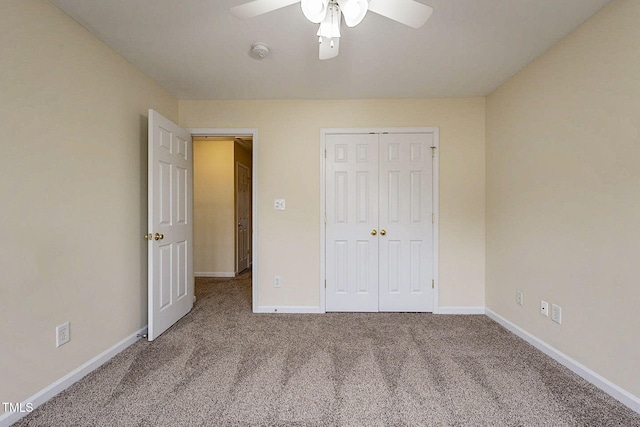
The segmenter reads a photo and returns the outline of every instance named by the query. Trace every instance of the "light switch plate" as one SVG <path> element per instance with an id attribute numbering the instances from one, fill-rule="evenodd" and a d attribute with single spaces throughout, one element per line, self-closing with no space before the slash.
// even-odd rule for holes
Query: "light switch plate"
<path id="1" fill-rule="evenodd" d="M 274 210 L 279 210 L 284 211 L 285 209 L 285 199 L 274 199 Z"/>

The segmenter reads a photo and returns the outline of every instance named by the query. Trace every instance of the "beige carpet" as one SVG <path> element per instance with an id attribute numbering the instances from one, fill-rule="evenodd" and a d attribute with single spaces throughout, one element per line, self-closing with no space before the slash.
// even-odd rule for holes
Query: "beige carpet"
<path id="1" fill-rule="evenodd" d="M 420 314 L 368 314 L 280 315 L 250 313 L 250 276 L 246 274 L 237 279 L 197 279 L 197 302 L 192 312 L 154 342 L 140 341 L 18 423 L 22 426 L 390 426 L 640 426 L 639 416 L 484 316 L 459 316 Z"/>

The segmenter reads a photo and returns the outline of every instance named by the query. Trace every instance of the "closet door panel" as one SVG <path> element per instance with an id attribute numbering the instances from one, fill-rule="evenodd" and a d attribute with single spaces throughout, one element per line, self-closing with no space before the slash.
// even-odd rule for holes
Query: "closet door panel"
<path id="1" fill-rule="evenodd" d="M 325 209 L 327 217 L 326 232 L 326 311 L 378 311 L 378 237 L 377 233 L 378 215 L 378 144 L 377 135 L 363 134 L 349 134 L 345 135 L 326 135 L 326 186 Z M 371 233 L 376 230 L 375 236 Z"/>
<path id="2" fill-rule="evenodd" d="M 380 185 L 379 198 L 379 226 L 381 234 L 379 240 L 379 311 L 433 311 L 433 299 L 432 280 L 433 276 L 432 171 L 431 150 L 432 134 L 381 134 L 380 138 L 379 181 Z"/>

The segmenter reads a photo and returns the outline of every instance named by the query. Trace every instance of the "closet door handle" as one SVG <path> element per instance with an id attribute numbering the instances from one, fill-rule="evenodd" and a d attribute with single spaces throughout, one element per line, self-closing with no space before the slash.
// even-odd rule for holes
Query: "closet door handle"
<path id="1" fill-rule="evenodd" d="M 380 232 L 380 234 L 384 236 L 385 234 L 386 236 L 386 230 L 382 229 Z"/>
<path id="2" fill-rule="evenodd" d="M 375 229 L 371 231 L 371 235 L 375 236 L 376 234 L 377 236 L 377 232 Z"/>

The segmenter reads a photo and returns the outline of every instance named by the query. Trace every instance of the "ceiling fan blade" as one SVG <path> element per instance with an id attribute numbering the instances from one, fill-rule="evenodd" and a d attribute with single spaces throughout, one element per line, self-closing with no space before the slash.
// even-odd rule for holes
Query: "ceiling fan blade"
<path id="1" fill-rule="evenodd" d="M 247 19 L 279 9 L 299 2 L 301 0 L 256 0 L 230 8 L 230 13 L 238 19 Z"/>
<path id="2" fill-rule="evenodd" d="M 418 2 L 414 0 L 369 0 L 369 10 L 373 12 L 414 28 L 419 28 L 427 21 L 433 12 L 433 7 Z"/>
<path id="3" fill-rule="evenodd" d="M 326 38 L 322 36 L 322 43 L 319 44 L 319 59 L 323 60 L 326 59 L 330 59 L 338 56 L 339 50 L 339 38 L 333 38 L 333 47 L 331 47 L 331 39 Z"/>

